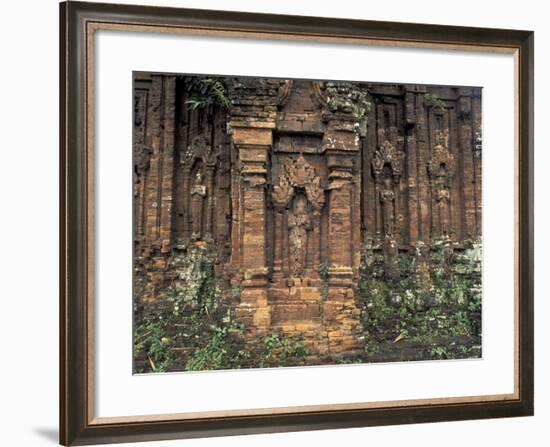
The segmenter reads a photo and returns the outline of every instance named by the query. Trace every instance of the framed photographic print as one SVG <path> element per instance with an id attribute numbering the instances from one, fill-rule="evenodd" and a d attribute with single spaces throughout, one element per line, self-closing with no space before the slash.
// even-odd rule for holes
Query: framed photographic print
<path id="1" fill-rule="evenodd" d="M 65 445 L 181 438 L 529 415 L 533 414 L 533 32 L 74 2 L 61 3 L 61 219 L 60 438 Z"/>

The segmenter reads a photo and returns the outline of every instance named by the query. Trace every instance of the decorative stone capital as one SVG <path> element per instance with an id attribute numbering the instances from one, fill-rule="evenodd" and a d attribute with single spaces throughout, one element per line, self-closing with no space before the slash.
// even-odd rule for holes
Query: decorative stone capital
<path id="1" fill-rule="evenodd" d="M 355 155 L 347 153 L 343 153 L 336 151 L 329 151 L 327 158 L 327 166 L 329 170 L 328 178 L 329 182 L 328 189 L 330 190 L 339 189 L 352 183 L 353 179 L 353 174 L 355 162 Z"/>
<path id="2" fill-rule="evenodd" d="M 244 145 L 248 147 L 253 146 L 262 146 L 271 147 L 273 139 L 272 133 L 273 135 L 272 129 L 275 128 L 275 123 L 269 122 L 252 122 L 248 123 L 236 122 L 231 122 L 230 126 L 232 130 L 233 142 L 237 147 Z"/>
<path id="3" fill-rule="evenodd" d="M 357 129 L 357 120 L 349 120 L 329 121 L 328 127 L 323 137 L 322 144 L 322 150 L 325 151 L 335 150 L 349 152 L 358 152 L 360 149 L 360 136 Z"/>
<path id="4" fill-rule="evenodd" d="M 267 267 L 258 267 L 256 268 L 249 268 L 244 271 L 244 277 L 242 283 L 243 287 L 262 287 L 267 284 L 268 276 L 269 271 Z"/>
<path id="5" fill-rule="evenodd" d="M 340 265 L 333 265 L 328 269 L 329 283 L 330 286 L 344 287 L 348 287 L 353 285 L 353 270 L 350 266 Z"/>

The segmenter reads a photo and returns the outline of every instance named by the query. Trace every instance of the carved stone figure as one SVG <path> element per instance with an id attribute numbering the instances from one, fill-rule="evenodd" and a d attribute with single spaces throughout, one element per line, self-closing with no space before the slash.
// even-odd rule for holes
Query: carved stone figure
<path id="1" fill-rule="evenodd" d="M 450 203 L 451 195 L 450 191 L 454 174 L 456 170 L 456 162 L 454 157 L 446 145 L 441 144 L 441 139 L 446 143 L 448 139 L 448 132 L 443 132 L 444 137 L 438 137 L 438 143 L 433 147 L 431 159 L 428 163 L 428 172 L 431 180 L 434 210 L 432 224 L 437 236 L 441 238 L 449 238 L 452 231 Z"/>
<path id="2" fill-rule="evenodd" d="M 290 254 L 291 270 L 294 276 L 298 277 L 302 274 L 306 264 L 307 248 L 308 232 L 312 229 L 311 222 L 311 217 L 308 211 L 307 199 L 301 193 L 294 198 L 291 212 L 290 212 L 288 219 Z"/>
<path id="3" fill-rule="evenodd" d="M 253 352 L 254 344 L 274 333 L 302 342 L 308 353 L 307 362 L 331 358 L 332 362 L 363 351 L 365 323 L 371 323 L 367 306 L 375 285 L 387 304 L 415 303 L 422 312 L 434 304 L 440 271 L 450 275 L 470 274 L 460 263 L 472 243 L 480 242 L 482 226 L 481 132 L 481 88 L 364 83 L 229 77 L 217 80 L 182 76 L 138 73 L 135 77 L 133 134 L 135 283 L 154 312 L 164 310 L 165 286 L 185 284 L 187 255 L 204 250 L 221 305 L 243 326 L 247 352 Z M 223 84 L 219 105 L 215 96 L 204 97 L 208 107 L 193 107 L 194 84 L 207 88 Z M 388 341 L 393 334 L 399 308 L 387 320 L 379 319 L 380 331 L 369 331 Z M 426 92 L 443 99 L 448 106 L 440 110 L 426 103 Z M 393 345 L 406 353 L 406 342 Z"/>
<path id="4" fill-rule="evenodd" d="M 196 172 L 191 191 L 191 206 L 192 228 L 192 239 L 197 240 L 201 238 L 202 234 L 202 222 L 204 203 L 207 194 L 206 187 L 204 184 L 201 171 L 200 169 Z"/>
<path id="5" fill-rule="evenodd" d="M 440 228 L 440 236 L 445 238 L 449 237 L 450 231 L 450 209 L 449 205 L 450 199 L 450 194 L 448 190 L 444 188 L 437 190 L 437 204 L 439 216 Z"/>
<path id="6" fill-rule="evenodd" d="M 383 189 L 379 192 L 382 211 L 382 215 L 384 234 L 387 236 L 391 236 L 394 234 L 395 224 L 395 193 L 393 189 L 392 179 L 387 175 L 384 179 Z"/>
<path id="7" fill-rule="evenodd" d="M 395 185 L 399 184 L 403 168 L 404 153 L 400 151 L 389 141 L 385 140 L 383 144 L 376 150 L 371 160 L 371 165 L 378 192 L 378 198 L 380 202 L 382 223 L 382 229 L 384 236 L 394 236 L 396 224 L 395 220 L 396 214 L 396 198 Z"/>

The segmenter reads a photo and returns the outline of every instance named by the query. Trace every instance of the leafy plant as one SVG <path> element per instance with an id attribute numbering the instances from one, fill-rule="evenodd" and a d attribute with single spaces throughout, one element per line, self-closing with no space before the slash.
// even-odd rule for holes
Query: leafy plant
<path id="1" fill-rule="evenodd" d="M 143 359 L 144 367 L 138 372 L 160 372 L 180 370 L 195 371 L 222 369 L 232 369 L 259 365 L 282 366 L 302 363 L 307 351 L 301 341 L 274 334 L 259 339 L 256 348 L 245 344 L 244 326 L 236 320 L 231 304 L 226 303 L 214 269 L 216 258 L 214 251 L 204 247 L 193 247 L 175 253 L 173 260 L 173 269 L 176 276 L 174 283 L 164 289 L 159 295 L 159 299 L 143 312 L 135 310 L 136 320 L 134 338 L 134 358 Z M 241 294 L 239 286 L 228 291 L 227 298 L 234 299 Z"/>
<path id="2" fill-rule="evenodd" d="M 224 109 L 228 109 L 230 105 L 230 101 L 227 95 L 227 87 L 224 80 L 220 78 L 186 77 L 184 85 L 189 96 L 189 98 L 186 102 L 190 110 L 195 110 L 204 108 L 215 105 L 219 106 Z"/>
<path id="3" fill-rule="evenodd" d="M 450 356 L 446 348 L 441 346 L 435 346 L 431 348 L 430 353 L 431 357 L 435 359 L 446 359 Z"/>
<path id="4" fill-rule="evenodd" d="M 155 320 L 146 320 L 135 328 L 134 333 L 134 355 L 138 354 L 142 352 L 146 353 L 147 361 L 152 372 L 163 372 L 168 371 L 175 361 L 175 357 L 172 348 L 174 344 L 173 339 L 166 336 L 166 324 L 162 319 L 157 317 Z"/>
<path id="5" fill-rule="evenodd" d="M 308 353 L 301 341 L 290 340 L 278 334 L 272 334 L 263 338 L 263 351 L 261 355 L 261 360 L 260 367 L 271 366 L 287 366 L 288 361 L 292 359 L 303 359 Z"/>
<path id="6" fill-rule="evenodd" d="M 447 245 L 437 243 L 431 253 L 431 287 L 417 283 L 415 272 L 415 257 L 407 253 L 399 253 L 397 261 L 397 266 L 400 273 L 400 280 L 394 284 L 388 284 L 384 279 L 384 264 L 383 253 L 364 252 L 361 261 L 358 289 L 360 300 L 365 310 L 362 314 L 364 327 L 368 331 L 365 335 L 365 357 L 370 360 L 376 356 L 382 359 L 396 351 L 400 359 L 459 358 L 479 355 L 479 346 L 471 345 L 480 337 L 481 285 L 480 249 L 475 245 L 468 249 L 451 254 Z M 389 304 L 394 295 L 398 295 L 402 298 L 397 306 Z M 457 340 L 468 341 L 468 346 L 457 345 Z M 405 352 L 407 344 L 414 347 Z"/>
<path id="7" fill-rule="evenodd" d="M 212 326 L 212 332 L 207 344 L 203 347 L 194 350 L 186 364 L 185 369 L 189 371 L 197 371 L 219 369 L 225 369 L 240 368 L 242 361 L 248 357 L 248 353 L 240 349 L 235 349 L 235 345 L 238 344 L 243 334 L 243 327 L 235 323 L 231 323 L 223 326 Z"/>
<path id="8" fill-rule="evenodd" d="M 371 108 L 371 103 L 369 99 L 369 93 L 366 87 L 360 84 L 347 82 L 326 82 L 325 92 L 327 96 L 327 106 L 331 112 L 337 112 L 350 113 L 358 119 L 359 132 L 361 136 L 366 136 L 368 114 Z"/>
<path id="9" fill-rule="evenodd" d="M 437 94 L 433 93 L 426 93 L 424 96 L 424 100 L 427 105 L 439 110 L 442 111 L 446 108 L 446 104 Z"/>

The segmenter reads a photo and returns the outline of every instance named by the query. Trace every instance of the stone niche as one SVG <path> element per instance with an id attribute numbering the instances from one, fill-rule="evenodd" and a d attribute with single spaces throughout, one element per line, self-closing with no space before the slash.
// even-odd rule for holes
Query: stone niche
<path id="1" fill-rule="evenodd" d="M 354 84 L 343 82 L 241 78 L 225 78 L 231 105 L 227 110 L 215 105 L 196 109 L 189 108 L 185 76 L 137 74 L 134 81 L 134 186 L 135 282 L 143 285 L 139 301 L 155 303 L 159 290 L 174 280 L 173 261 L 178 252 L 192 246 L 207 246 L 217 251 L 216 273 L 239 320 L 245 324 L 248 342 L 273 332 L 300 339 L 312 355 L 338 357 L 362 350 L 364 342 L 357 288 L 363 247 L 383 253 L 387 282 L 397 281 L 397 253 L 405 251 L 417 257 L 418 274 L 429 283 L 429 249 L 443 239 L 453 250 L 481 237 L 481 89 L 369 84 L 361 85 L 369 99 L 362 98 Z M 238 297 L 228 291 L 239 290 Z"/>

